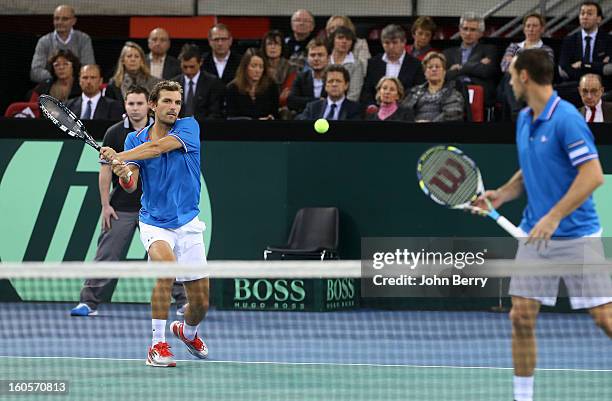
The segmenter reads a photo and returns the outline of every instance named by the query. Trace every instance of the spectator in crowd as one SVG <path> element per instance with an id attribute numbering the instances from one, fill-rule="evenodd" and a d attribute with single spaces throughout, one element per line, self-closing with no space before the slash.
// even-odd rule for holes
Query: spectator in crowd
<path id="1" fill-rule="evenodd" d="M 151 75 L 149 68 L 145 62 L 145 54 L 142 48 L 134 42 L 127 41 L 122 48 L 113 77 L 109 81 L 106 92 L 106 96 L 118 100 L 124 99 L 128 89 L 133 86 L 140 86 L 150 91 L 159 80 Z"/>
<path id="2" fill-rule="evenodd" d="M 292 35 L 285 37 L 285 56 L 293 67 L 298 71 L 302 71 L 305 65 L 306 57 L 306 46 L 313 37 L 313 31 L 315 27 L 315 22 L 314 17 L 310 11 L 303 9 L 299 9 L 292 14 L 291 21 L 291 25 Z"/>
<path id="3" fill-rule="evenodd" d="M 269 75 L 280 88 L 280 94 L 279 101 L 281 105 L 285 106 L 290 92 L 290 86 L 295 76 L 295 68 L 291 66 L 286 58 L 282 56 L 283 42 L 283 36 L 281 32 L 277 30 L 273 30 L 266 33 L 262 40 L 261 49 L 261 54 L 263 55 Z"/>
<path id="4" fill-rule="evenodd" d="M 368 44 L 366 40 L 362 38 L 356 38 L 352 51 L 354 56 L 362 65 L 364 73 L 367 70 L 368 61 L 371 57 Z M 325 33 L 328 39 L 337 27 L 342 26 L 349 28 L 356 36 L 356 29 L 351 19 L 347 16 L 334 15 L 328 19 L 325 29 Z"/>
<path id="5" fill-rule="evenodd" d="M 263 55 L 258 49 L 250 48 L 245 53 L 242 58 L 234 79 L 227 87 L 226 101 L 227 113 L 227 118 L 247 118 L 265 120 L 278 118 L 279 100 L 279 93 L 278 86 L 268 74 Z"/>
<path id="6" fill-rule="evenodd" d="M 601 77 L 596 74 L 589 73 L 582 76 L 579 82 L 579 92 L 582 100 L 583 106 L 579 108 L 580 113 L 584 116 L 586 121 L 590 123 L 612 122 L 612 103 L 602 101 L 602 97 L 604 90 Z"/>
<path id="7" fill-rule="evenodd" d="M 577 82 L 581 76 L 587 73 L 594 73 L 602 76 L 604 66 L 610 62 L 610 57 L 612 54 L 612 41 L 607 33 L 598 29 L 603 17 L 602 13 L 602 9 L 598 2 L 590 1 L 585 1 L 580 5 L 579 20 L 581 30 L 574 34 L 566 37 L 563 42 L 559 59 L 559 71 L 560 75 L 563 80 Z"/>
<path id="8" fill-rule="evenodd" d="M 211 48 L 211 52 L 203 58 L 203 69 L 207 72 L 221 79 L 225 86 L 235 78 L 236 72 L 241 60 L 239 53 L 231 51 L 233 40 L 230 30 L 225 24 L 219 23 L 211 28 L 208 33 L 208 41 Z"/>
<path id="9" fill-rule="evenodd" d="M 361 96 L 361 103 L 367 106 L 371 105 L 375 105 L 376 86 L 380 79 L 385 76 L 398 78 L 406 90 L 417 84 L 424 82 L 423 72 L 419 62 L 417 59 L 407 54 L 405 50 L 406 42 L 406 34 L 403 28 L 398 25 L 391 24 L 385 27 L 381 33 L 381 37 L 384 53 L 373 57 L 369 62 L 365 80 Z"/>
<path id="10" fill-rule="evenodd" d="M 201 70 L 202 62 L 202 56 L 200 48 L 196 45 L 192 43 L 187 43 L 182 47 L 179 57 L 182 74 L 171 79 L 180 83 L 183 89 L 182 99 L 183 103 L 179 117 L 193 116 L 200 121 L 206 119 L 217 119 L 222 117 L 225 87 L 220 79 L 213 75 Z"/>
<path id="11" fill-rule="evenodd" d="M 64 49 L 59 49 L 57 53 L 51 56 L 48 61 L 46 67 L 50 74 L 50 78 L 39 84 L 30 92 L 28 97 L 30 101 L 37 101 L 40 94 L 47 94 L 52 96 L 63 102 L 72 97 L 80 96 L 81 92 L 76 75 L 80 68 L 80 63 L 78 59 L 70 50 Z"/>
<path id="12" fill-rule="evenodd" d="M 433 49 L 430 43 L 434 35 L 437 28 L 433 19 L 427 16 L 421 16 L 416 19 L 411 28 L 411 32 L 413 40 L 413 44 L 406 45 L 406 52 L 420 61 L 422 61 L 427 54 L 433 51 L 438 51 Z"/>
<path id="13" fill-rule="evenodd" d="M 128 193 L 119 184 L 119 177 L 113 174 L 109 163 L 101 161 L 99 176 L 99 186 L 102 209 L 102 225 L 98 241 L 95 261 L 117 261 L 126 259 L 128 248 L 138 226 L 140 205 L 140 199 L 142 195 L 141 182 L 133 193 Z M 104 136 L 103 146 L 108 146 L 118 151 L 122 151 L 126 137 L 130 132 L 142 130 L 146 125 L 153 123 L 152 119 L 148 118 L 148 91 L 141 87 L 132 87 L 127 90 L 125 101 L 126 117 L 109 128 Z M 79 304 L 71 310 L 71 316 L 94 316 L 98 314 L 99 303 L 110 302 L 118 280 L 106 278 L 86 279 L 81 290 Z M 184 307 L 186 300 L 183 284 L 175 282 L 172 293 L 177 303 L 177 314 L 184 315 Z M 111 182 L 113 188 L 111 192 Z"/>
<path id="14" fill-rule="evenodd" d="M 526 49 L 533 48 L 540 48 L 546 51 L 554 63 L 554 51 L 548 46 L 543 43 L 541 39 L 545 28 L 545 20 L 539 13 L 532 13 L 527 15 L 523 19 L 523 32 L 525 36 L 525 40 L 521 42 L 511 43 L 507 48 L 500 64 L 501 70 L 504 74 L 499 87 L 500 97 L 504 104 L 507 114 L 511 115 L 513 121 L 515 120 L 519 112 L 525 105 L 525 101 L 518 101 L 514 95 L 510 83 L 510 74 L 508 70 L 513 58 L 519 53 Z"/>
<path id="15" fill-rule="evenodd" d="M 450 81 L 456 79 L 466 83 L 478 85 L 483 87 L 485 95 L 485 105 L 488 107 L 494 106 L 495 100 L 498 70 L 496 59 L 496 51 L 494 46 L 479 43 L 485 31 L 485 23 L 483 18 L 475 13 L 471 12 L 467 12 L 462 15 L 460 19 L 459 29 L 462 42 L 460 46 L 444 50 L 444 54 L 449 65 L 446 79 Z"/>
<path id="16" fill-rule="evenodd" d="M 102 96 L 101 85 L 103 81 L 99 65 L 93 64 L 81 66 L 79 77 L 79 84 L 82 91 L 81 96 L 70 99 L 66 105 L 73 112 L 82 119 L 87 120 L 94 119 L 111 120 L 116 121 L 121 119 L 123 114 L 123 106 L 121 102 Z"/>
<path id="17" fill-rule="evenodd" d="M 364 79 L 365 72 L 361 63 L 357 60 L 352 51 L 356 40 L 356 36 L 348 27 L 340 26 L 335 29 L 329 37 L 328 48 L 330 52 L 330 64 L 336 64 L 343 65 L 349 73 L 350 77 L 350 86 L 347 95 L 348 100 L 359 101 Z"/>
<path id="18" fill-rule="evenodd" d="M 180 74 L 181 70 L 179 61 L 174 57 L 168 54 L 169 49 L 171 44 L 168 32 L 165 29 L 157 27 L 151 31 L 148 38 L 148 47 L 150 51 L 146 56 L 145 61 L 148 66 L 149 66 L 151 75 L 159 79 L 163 79 L 167 80 Z"/>
<path id="19" fill-rule="evenodd" d="M 90 37 L 85 33 L 73 28 L 77 21 L 73 7 L 66 5 L 58 5 L 54 11 L 53 17 L 54 31 L 45 35 L 38 40 L 31 64 L 30 77 L 32 81 L 39 83 L 46 81 L 52 78 L 50 70 L 46 69 L 46 64 L 49 59 L 60 50 L 69 50 L 84 64 L 95 64 L 94 53 Z"/>
<path id="20" fill-rule="evenodd" d="M 446 59 L 443 54 L 436 52 L 430 52 L 424 59 L 422 63 L 425 72 L 426 82 L 411 89 L 403 102 L 402 106 L 413 110 L 416 122 L 433 122 L 462 121 L 464 118 L 464 104 L 465 100 L 462 94 L 455 89 L 455 83 L 452 81 L 446 81 Z"/>
<path id="21" fill-rule="evenodd" d="M 288 107 L 292 112 L 301 113 L 309 102 L 319 99 L 323 99 L 327 97 L 325 90 L 325 85 L 323 77 L 325 68 L 327 67 L 329 60 L 328 52 L 325 41 L 321 38 L 315 38 L 309 42 L 307 46 L 309 70 L 304 71 L 298 74 L 292 85 L 288 100 Z"/>
<path id="22" fill-rule="evenodd" d="M 346 98 L 346 94 L 349 88 L 350 82 L 350 76 L 348 71 L 341 65 L 329 65 L 325 68 L 323 76 L 327 98 L 313 101 L 307 104 L 305 110 L 295 118 L 299 120 L 316 120 L 320 118 L 324 118 L 328 120 L 357 120 L 361 119 L 363 112 L 361 105 Z"/>
<path id="23" fill-rule="evenodd" d="M 401 107 L 400 103 L 404 97 L 404 89 L 399 79 L 392 77 L 382 77 L 379 81 L 376 87 L 376 100 L 379 106 L 377 112 L 368 114 L 366 119 L 374 121 L 405 121 L 414 122 L 414 115 L 411 108 Z"/>

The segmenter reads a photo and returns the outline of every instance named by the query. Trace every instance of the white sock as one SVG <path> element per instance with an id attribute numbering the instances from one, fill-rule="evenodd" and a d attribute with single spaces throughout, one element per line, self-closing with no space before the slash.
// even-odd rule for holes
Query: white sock
<path id="1" fill-rule="evenodd" d="M 165 332 L 166 320 L 156 319 L 152 319 L 152 345 L 154 345 L 160 342 L 165 342 Z"/>
<path id="2" fill-rule="evenodd" d="M 191 341 L 195 339 L 199 325 L 200 324 L 193 326 L 188 325 L 185 321 L 183 328 L 183 334 L 187 339 Z"/>
<path id="3" fill-rule="evenodd" d="M 527 377 L 513 376 L 513 380 L 514 398 L 515 401 L 533 401 L 534 377 Z"/>

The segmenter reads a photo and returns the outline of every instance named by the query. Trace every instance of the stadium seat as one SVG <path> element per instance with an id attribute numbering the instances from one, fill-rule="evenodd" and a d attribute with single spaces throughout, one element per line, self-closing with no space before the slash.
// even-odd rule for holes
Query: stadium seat
<path id="1" fill-rule="evenodd" d="M 312 208 L 303 208 L 298 211 L 295 216 L 286 246 L 268 246 L 264 251 L 264 260 L 276 254 L 282 259 L 292 258 L 295 259 L 337 259 L 338 255 L 337 250 L 338 246 L 339 226 L 339 210 L 335 207 L 316 207 Z"/>
<path id="2" fill-rule="evenodd" d="M 40 118 L 40 110 L 37 102 L 17 102 L 9 105 L 4 114 L 5 117 L 12 118 Z"/>
<path id="3" fill-rule="evenodd" d="M 484 90 L 482 86 L 478 85 L 468 85 L 469 102 L 471 106 L 472 118 L 472 122 L 485 122 L 484 110 Z"/>

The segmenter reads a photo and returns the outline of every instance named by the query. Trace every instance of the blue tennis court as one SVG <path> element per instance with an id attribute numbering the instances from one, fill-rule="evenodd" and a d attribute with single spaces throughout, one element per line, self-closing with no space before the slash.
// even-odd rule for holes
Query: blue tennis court
<path id="1" fill-rule="evenodd" d="M 150 307 L 140 304 L 105 304 L 97 317 L 71 318 L 68 314 L 72 303 L 0 303 L 0 379 L 69 380 L 69 394 L 55 399 L 86 400 L 151 400 L 197 396 L 213 400 L 487 400 L 495 401 L 511 399 L 510 324 L 506 314 L 483 312 L 386 311 L 370 310 L 325 313 L 210 311 L 202 333 L 210 349 L 210 360 L 195 360 L 178 340 L 168 338 L 178 363 L 176 368 L 164 369 L 145 366 L 144 362 L 150 337 Z M 612 345 L 586 314 L 543 313 L 538 322 L 539 357 L 536 378 L 537 400 L 612 400 Z M 31 400 L 41 399 L 39 395 L 31 395 Z"/>

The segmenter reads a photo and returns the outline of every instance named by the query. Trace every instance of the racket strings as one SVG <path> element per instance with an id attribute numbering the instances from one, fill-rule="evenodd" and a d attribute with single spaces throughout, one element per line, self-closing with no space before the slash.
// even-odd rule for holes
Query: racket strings
<path id="1" fill-rule="evenodd" d="M 467 160 L 461 155 L 445 149 L 441 149 L 433 152 L 422 162 L 421 172 L 424 184 L 432 195 L 442 202 L 450 206 L 456 206 L 471 201 L 476 194 L 478 189 L 479 177 L 478 173 L 474 165 Z M 451 175 L 450 179 L 447 175 Z"/>

